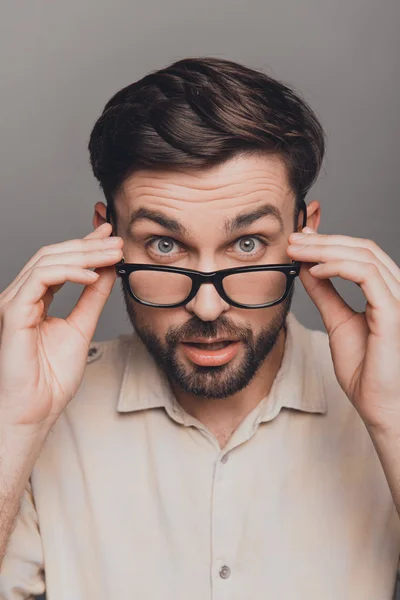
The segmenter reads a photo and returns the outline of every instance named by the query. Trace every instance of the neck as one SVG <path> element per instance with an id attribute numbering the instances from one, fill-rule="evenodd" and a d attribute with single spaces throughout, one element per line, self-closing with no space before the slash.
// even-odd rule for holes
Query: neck
<path id="1" fill-rule="evenodd" d="M 286 337 L 285 331 L 283 327 L 273 349 L 265 360 L 262 366 L 253 378 L 249 385 L 235 395 L 220 399 L 201 398 L 189 394 L 173 385 L 173 390 L 178 402 L 186 412 L 200 421 L 212 432 L 217 439 L 221 448 L 225 446 L 232 434 L 244 419 L 261 401 L 264 397 L 268 395 L 283 359 Z"/>

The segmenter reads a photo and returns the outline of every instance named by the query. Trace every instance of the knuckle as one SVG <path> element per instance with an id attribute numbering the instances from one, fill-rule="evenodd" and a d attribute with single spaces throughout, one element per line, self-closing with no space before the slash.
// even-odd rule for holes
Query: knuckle
<path id="1" fill-rule="evenodd" d="M 49 265 L 51 260 L 51 255 L 48 253 L 41 255 L 35 264 L 33 268 L 38 268 L 47 265 Z"/>
<path id="2" fill-rule="evenodd" d="M 85 264 L 86 264 L 91 254 L 92 254 L 90 250 L 86 249 L 83 247 L 81 251 L 80 250 L 77 256 L 78 260 L 82 259 Z"/>
<path id="3" fill-rule="evenodd" d="M 364 247 L 362 251 L 362 255 L 365 259 L 367 262 L 375 264 L 376 258 L 376 256 L 370 248 Z"/>
<path id="4" fill-rule="evenodd" d="M 33 257 L 33 260 L 39 260 L 48 253 L 47 246 L 43 246 L 45 247 L 42 247 L 37 251 Z"/>
<path id="5" fill-rule="evenodd" d="M 43 271 L 43 267 L 36 265 L 32 267 L 32 269 L 27 274 L 27 276 L 24 282 L 24 284 L 28 283 L 33 279 L 38 280 L 36 279 L 40 279 L 42 271 Z"/>
<path id="6" fill-rule="evenodd" d="M 364 268 L 364 272 L 366 276 L 371 277 L 375 277 L 379 272 L 379 270 L 377 266 L 373 263 L 363 263 L 365 264 Z"/>
<path id="7" fill-rule="evenodd" d="M 55 265 L 51 265 L 37 264 L 31 269 L 31 271 L 26 279 L 29 280 L 29 278 L 41 279 L 46 272 L 50 269 L 51 269 L 56 266 Z M 57 265 L 58 268 L 63 268 L 63 265 Z"/>
<path id="8" fill-rule="evenodd" d="M 363 239 L 362 242 L 363 242 L 363 246 L 370 252 L 374 254 L 376 254 L 376 253 L 379 248 L 377 244 L 373 240 L 367 239 Z"/>
<path id="9" fill-rule="evenodd" d="M 51 245 L 42 246 L 37 252 L 35 256 L 41 257 L 49 254 L 55 250 L 56 246 L 55 244 L 49 244 Z"/>

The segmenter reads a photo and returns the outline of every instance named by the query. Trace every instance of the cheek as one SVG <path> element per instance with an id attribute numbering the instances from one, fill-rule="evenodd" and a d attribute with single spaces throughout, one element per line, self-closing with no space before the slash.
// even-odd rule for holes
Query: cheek
<path id="1" fill-rule="evenodd" d="M 246 325 L 250 326 L 255 335 L 258 335 L 261 331 L 263 329 L 272 323 L 277 318 L 280 313 L 280 305 L 276 305 L 276 306 L 248 311 L 245 319 Z M 239 319 L 237 322 L 240 323 Z M 241 320 L 243 321 L 243 317 Z"/>
<path id="2" fill-rule="evenodd" d="M 152 308 L 141 305 L 133 301 L 135 305 L 134 309 L 135 313 L 135 316 L 138 327 L 145 327 L 149 329 L 160 338 L 164 338 L 166 334 L 171 327 L 178 327 L 187 322 L 190 317 L 186 311 L 179 308 L 174 310 L 168 309 L 164 309 Z"/>

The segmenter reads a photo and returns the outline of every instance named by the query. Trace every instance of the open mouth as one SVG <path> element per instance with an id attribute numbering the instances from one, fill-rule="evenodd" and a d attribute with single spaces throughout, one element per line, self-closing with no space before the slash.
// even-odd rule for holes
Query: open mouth
<path id="1" fill-rule="evenodd" d="M 186 342 L 186 344 L 193 346 L 197 348 L 211 350 L 219 350 L 226 347 L 233 342 L 229 340 L 224 341 L 210 343 L 190 342 Z"/>
<path id="2" fill-rule="evenodd" d="M 181 343 L 184 352 L 186 356 L 191 362 L 201 366 L 220 366 L 229 362 L 236 354 L 239 348 L 240 342 L 236 340 L 222 340 L 220 341 L 205 343 L 207 342 L 190 341 Z"/>

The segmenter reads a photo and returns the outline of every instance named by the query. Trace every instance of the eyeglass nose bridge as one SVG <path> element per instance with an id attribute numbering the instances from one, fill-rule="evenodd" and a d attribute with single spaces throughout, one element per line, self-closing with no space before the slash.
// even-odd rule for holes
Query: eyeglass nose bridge
<path id="1" fill-rule="evenodd" d="M 215 272 L 198 272 L 194 278 L 192 278 L 192 289 L 189 297 L 188 302 L 192 301 L 196 296 L 199 291 L 200 287 L 204 284 L 212 284 L 220 297 L 227 303 L 227 299 L 222 286 L 222 279 L 218 272 L 214 271 Z"/>

